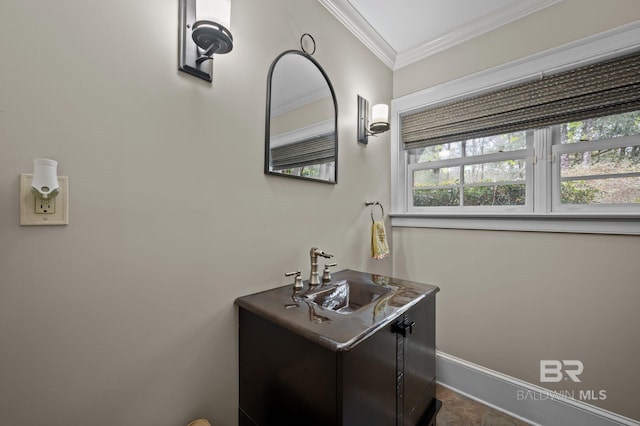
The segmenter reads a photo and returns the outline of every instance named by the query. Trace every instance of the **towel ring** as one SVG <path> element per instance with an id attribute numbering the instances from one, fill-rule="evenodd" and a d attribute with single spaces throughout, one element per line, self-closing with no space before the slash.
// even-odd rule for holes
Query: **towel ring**
<path id="1" fill-rule="evenodd" d="M 379 201 L 365 201 L 365 205 L 367 206 L 371 206 L 371 211 L 370 213 L 372 221 L 373 222 L 375 223 L 374 214 L 374 209 L 376 205 L 380 207 L 381 213 L 381 220 L 383 220 L 385 216 L 384 213 L 384 209 L 382 205 Z"/>

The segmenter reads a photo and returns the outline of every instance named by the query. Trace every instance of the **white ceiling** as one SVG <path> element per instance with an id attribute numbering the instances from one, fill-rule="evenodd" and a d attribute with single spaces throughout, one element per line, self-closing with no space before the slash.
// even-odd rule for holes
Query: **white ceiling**
<path id="1" fill-rule="evenodd" d="M 394 70 L 461 43 L 559 2 L 563 0 L 371 0 L 319 0 L 327 9 L 368 47 L 385 63 Z"/>

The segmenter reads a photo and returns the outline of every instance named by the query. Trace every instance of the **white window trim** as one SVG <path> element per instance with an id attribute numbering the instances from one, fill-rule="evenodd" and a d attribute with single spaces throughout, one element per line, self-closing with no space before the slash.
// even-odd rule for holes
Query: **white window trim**
<path id="1" fill-rule="evenodd" d="M 415 227 L 560 232 L 623 234 L 640 235 L 640 215 L 636 213 L 599 213 L 551 212 L 552 199 L 550 194 L 543 190 L 551 177 L 551 168 L 547 168 L 549 173 L 543 176 L 535 171 L 534 200 L 537 206 L 545 206 L 537 213 L 503 213 L 494 215 L 467 213 L 439 213 L 409 212 L 408 197 L 407 167 L 404 149 L 401 145 L 399 120 L 400 114 L 420 108 L 432 107 L 457 99 L 486 92 L 536 79 L 546 73 L 562 71 L 592 63 L 640 49 L 640 20 L 630 24 L 487 70 L 438 85 L 393 100 L 391 104 L 391 219 L 392 226 Z M 543 153 L 544 158 L 536 158 L 536 162 L 551 161 L 551 136 L 547 135 L 542 140 L 543 146 L 536 146 L 536 152 Z"/>
<path id="2" fill-rule="evenodd" d="M 588 206 L 580 205 L 563 205 L 560 201 L 560 156 L 564 153 L 572 153 L 590 151 L 595 151 L 605 148 L 621 148 L 634 145 L 638 146 L 638 136 L 627 136 L 604 140 L 582 141 L 578 143 L 564 144 L 556 144 L 552 145 L 551 157 L 553 162 L 552 171 L 553 180 L 554 184 L 552 194 L 552 204 L 554 212 L 580 212 L 588 209 L 588 211 L 596 211 L 604 213 L 609 212 L 624 214 L 632 214 L 637 212 L 637 207 L 633 205 L 592 205 Z M 640 175 L 638 172 L 625 173 L 618 174 L 618 177 L 636 177 Z M 610 178 L 612 175 L 603 175 L 599 178 Z"/>
<path id="3" fill-rule="evenodd" d="M 514 159 L 527 161 L 528 170 L 524 181 L 527 189 L 525 203 L 524 205 L 503 206 L 486 206 L 478 207 L 464 206 L 420 207 L 407 202 L 407 213 L 421 213 L 430 214 L 434 212 L 439 214 L 450 213 L 475 213 L 479 214 L 490 213 L 511 213 L 515 212 L 526 213 L 533 213 L 533 195 L 529 188 L 532 187 L 534 176 L 533 166 L 530 160 L 534 154 L 533 147 L 533 138 L 529 136 L 529 132 L 527 132 L 527 147 L 522 149 L 471 156 L 465 156 L 458 158 L 412 164 L 405 167 L 408 172 L 407 178 L 412 175 L 411 171 L 435 168 L 454 167 L 460 167 L 463 174 L 462 167 L 469 165 L 504 161 Z M 407 191 L 406 200 L 411 199 L 413 191 L 413 185 L 408 184 L 405 190 Z M 463 183 L 460 192 L 462 193 L 464 187 L 479 186 L 476 184 L 469 184 Z M 500 184 L 506 184 L 511 182 L 500 182 Z M 487 183 L 491 185 L 494 183 Z"/>

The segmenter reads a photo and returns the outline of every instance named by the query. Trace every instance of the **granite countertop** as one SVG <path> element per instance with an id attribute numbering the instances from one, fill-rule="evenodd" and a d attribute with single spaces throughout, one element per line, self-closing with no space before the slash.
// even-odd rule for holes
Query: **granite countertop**
<path id="1" fill-rule="evenodd" d="M 429 297 L 434 297 L 439 290 L 436 286 L 408 281 L 395 278 L 350 270 L 344 270 L 332 274 L 332 281 L 327 286 L 347 280 L 363 282 L 390 290 L 371 303 L 346 315 L 314 304 L 305 297 L 308 292 L 317 290 L 320 286 L 314 286 L 310 289 L 306 280 L 303 289 L 295 291 L 292 284 L 235 299 L 235 304 L 280 326 L 305 337 L 331 350 L 342 352 L 348 351 L 377 331 L 383 328 L 420 301 Z"/>

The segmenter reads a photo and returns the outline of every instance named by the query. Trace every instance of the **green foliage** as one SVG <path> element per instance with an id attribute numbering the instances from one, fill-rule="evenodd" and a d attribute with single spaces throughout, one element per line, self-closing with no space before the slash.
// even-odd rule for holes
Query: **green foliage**
<path id="1" fill-rule="evenodd" d="M 526 132 L 516 132 L 511 134 L 499 135 L 448 143 L 409 151 L 409 164 L 425 163 L 439 161 L 438 168 L 427 168 L 413 171 L 414 206 L 460 206 L 462 197 L 462 206 L 505 206 L 524 205 L 526 192 L 524 182 L 526 178 L 527 166 L 524 160 L 507 160 L 461 165 L 458 159 L 526 148 Z M 559 125 L 561 143 L 581 144 L 585 141 L 595 141 L 589 147 L 575 152 L 562 153 L 559 157 L 561 182 L 561 203 L 566 204 L 630 204 L 640 202 L 640 177 L 636 177 L 640 169 L 640 146 L 630 138 L 628 146 L 614 147 L 604 141 L 619 137 L 640 135 L 640 111 L 587 119 Z"/>
<path id="2" fill-rule="evenodd" d="M 459 206 L 460 202 L 459 197 L 459 188 L 444 188 L 440 189 L 418 190 L 413 191 L 414 206 L 432 207 L 435 206 Z"/>
<path id="3" fill-rule="evenodd" d="M 467 206 L 485 206 L 524 205 L 525 201 L 526 189 L 524 184 L 512 184 L 508 185 L 483 186 L 471 187 L 464 188 L 464 204 Z"/>
<path id="4" fill-rule="evenodd" d="M 311 166 L 303 167 L 301 171 L 301 176 L 310 177 L 316 177 L 320 175 L 319 170 L 319 166 L 315 165 Z"/>
<path id="5" fill-rule="evenodd" d="M 481 186 L 467 187 L 464 190 L 464 206 L 486 206 L 509 205 L 524 205 L 525 201 L 526 190 L 524 184 L 512 184 L 508 185 Z M 444 188 L 442 189 L 416 190 L 413 193 L 414 206 L 422 206 L 426 207 L 437 206 L 460 206 L 460 195 L 459 188 Z"/>
<path id="6" fill-rule="evenodd" d="M 561 200 L 563 204 L 589 204 L 594 201 L 594 200 L 600 191 L 596 188 L 588 184 L 587 181 L 579 181 L 570 181 L 562 182 L 561 189 Z"/>
<path id="7" fill-rule="evenodd" d="M 578 179 L 563 182 L 561 188 L 561 200 L 563 204 L 626 204 L 633 203 L 639 191 L 633 179 L 629 178 L 612 179 L 605 177 L 621 173 L 633 173 L 640 170 L 640 146 L 624 146 L 622 147 L 597 149 L 563 154 L 560 159 L 561 173 L 563 177 L 574 177 L 601 175 L 604 179 L 592 179 L 588 181 Z M 595 141 L 627 136 L 640 135 L 640 111 L 631 112 L 567 123 L 560 127 L 562 143 L 574 143 L 578 144 L 584 141 Z"/>
<path id="8" fill-rule="evenodd" d="M 296 176 L 313 177 L 318 177 L 320 174 L 318 165 L 314 165 L 308 166 L 293 168 L 285 169 L 280 170 L 280 173 L 290 175 Z"/>

